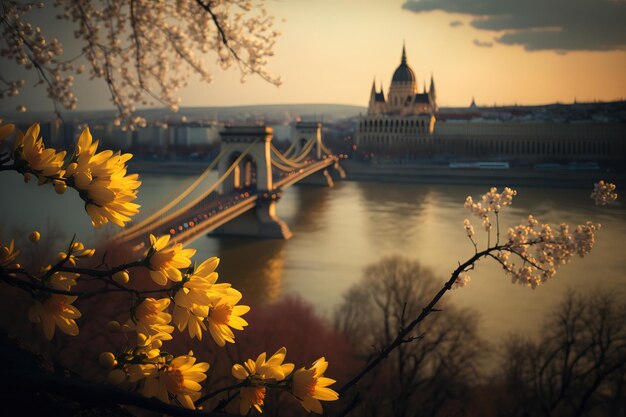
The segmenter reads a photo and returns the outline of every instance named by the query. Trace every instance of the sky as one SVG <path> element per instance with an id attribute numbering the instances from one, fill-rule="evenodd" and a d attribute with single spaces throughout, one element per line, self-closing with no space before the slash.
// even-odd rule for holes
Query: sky
<path id="1" fill-rule="evenodd" d="M 626 0 L 272 0 L 266 0 L 266 8 L 276 19 L 276 28 L 283 33 L 275 47 L 275 55 L 268 64 L 269 71 L 282 77 L 283 85 L 276 87 L 252 75 L 243 85 L 237 70 L 221 71 L 216 64 L 213 82 L 209 85 L 194 79 L 181 93 L 182 106 L 229 106 L 259 104 L 307 103 L 331 103 L 367 106 L 373 79 L 387 91 L 393 72 L 399 64 L 403 42 L 406 46 L 408 62 L 416 74 L 420 88 L 434 76 L 440 106 L 468 106 L 473 97 L 479 105 L 540 104 L 558 102 L 606 101 L 626 99 Z M 77 86 L 80 110 L 109 108 L 105 86 L 79 79 Z M 40 91 L 36 94 L 23 94 L 20 98 L 31 110 L 48 110 L 52 106 L 41 98 Z M 15 101 L 0 100 L 1 109 L 15 109 Z"/>

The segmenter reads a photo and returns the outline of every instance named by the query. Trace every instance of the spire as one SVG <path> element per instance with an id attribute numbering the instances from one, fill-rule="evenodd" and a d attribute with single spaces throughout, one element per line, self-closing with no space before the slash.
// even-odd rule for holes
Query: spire
<path id="1" fill-rule="evenodd" d="M 435 93 L 435 87 L 433 74 L 431 73 L 430 87 L 429 92 L 432 95 L 436 94 Z"/>
<path id="2" fill-rule="evenodd" d="M 371 90 L 371 95 L 373 96 L 376 92 L 375 81 L 375 77 L 374 77 Z"/>
<path id="3" fill-rule="evenodd" d="M 403 39 L 402 57 L 401 60 L 401 64 L 405 64 L 407 63 L 406 54 L 405 43 Z"/>
<path id="4" fill-rule="evenodd" d="M 381 83 L 380 94 L 383 94 L 384 90 L 382 80 Z"/>
<path id="5" fill-rule="evenodd" d="M 426 86 L 426 82 L 424 79 L 423 89 L 423 93 L 426 94 L 427 92 Z"/>

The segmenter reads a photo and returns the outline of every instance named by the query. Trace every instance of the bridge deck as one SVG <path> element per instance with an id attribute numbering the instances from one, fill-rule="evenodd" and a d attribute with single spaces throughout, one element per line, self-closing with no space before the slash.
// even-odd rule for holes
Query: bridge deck
<path id="1" fill-rule="evenodd" d="M 256 206 L 258 197 L 254 189 L 241 189 L 232 193 L 219 195 L 211 194 L 198 203 L 188 208 L 178 216 L 158 220 L 150 224 L 139 233 L 134 233 L 130 239 L 126 240 L 131 246 L 137 249 L 145 248 L 148 234 L 159 236 L 166 234 L 171 235 L 171 243 L 188 243 L 203 234 L 207 233 L 232 220 Z M 283 178 L 274 182 L 274 189 L 284 189 L 313 174 L 334 164 L 336 160 L 331 157 L 312 163 L 306 167 L 292 172 Z"/>

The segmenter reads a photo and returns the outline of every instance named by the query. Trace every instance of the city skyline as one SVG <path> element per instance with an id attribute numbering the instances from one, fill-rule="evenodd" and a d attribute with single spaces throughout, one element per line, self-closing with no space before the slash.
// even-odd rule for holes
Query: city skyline
<path id="1" fill-rule="evenodd" d="M 332 103 L 367 106 L 372 79 L 387 89 L 391 80 L 390 76 L 400 59 L 403 42 L 406 46 L 408 62 L 415 71 L 420 90 L 434 75 L 440 107 L 468 106 L 474 97 L 478 105 L 523 105 L 622 100 L 626 95 L 626 77 L 622 76 L 626 63 L 626 30 L 615 27 L 614 20 L 626 15 L 626 4 L 597 1 L 591 9 L 590 2 L 581 2 L 558 13 L 564 1 L 558 0 L 545 13 L 530 12 L 535 2 L 525 7 L 514 1 L 505 2 L 500 9 L 490 12 L 490 2 L 472 0 L 466 5 L 454 0 L 440 2 L 395 0 L 383 1 L 322 0 L 318 1 L 297 0 L 266 2 L 267 11 L 276 18 L 275 28 L 283 33 L 274 47 L 275 56 L 268 61 L 268 70 L 283 77 L 283 85 L 278 88 L 253 75 L 242 85 L 238 70 L 221 71 L 215 66 L 213 83 L 206 85 L 195 79 L 180 93 L 183 107 L 300 103 Z M 75 82 L 79 101 L 78 110 L 110 109 L 105 83 L 81 77 Z M 21 101 L 31 110 L 51 110 L 49 100 L 41 100 L 44 89 L 24 91 L 19 97 L 0 101 L 4 111 L 14 109 Z M 594 9 L 593 23 L 584 26 L 579 22 Z"/>

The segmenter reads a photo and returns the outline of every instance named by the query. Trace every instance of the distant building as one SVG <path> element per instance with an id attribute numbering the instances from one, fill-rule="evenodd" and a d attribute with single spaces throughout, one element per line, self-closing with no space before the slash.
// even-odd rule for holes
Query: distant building
<path id="1" fill-rule="evenodd" d="M 389 91 L 385 97 L 382 86 L 377 90 L 375 81 L 372 86 L 367 114 L 360 117 L 355 130 L 355 140 L 358 155 L 366 159 L 378 159 L 383 158 L 424 160 L 442 163 L 454 161 L 500 161 L 526 165 L 547 162 L 575 162 L 582 161 L 613 163 L 626 160 L 626 123 L 599 113 L 585 120 L 577 119 L 577 114 L 587 112 L 582 105 L 566 106 L 561 105 L 528 107 L 479 107 L 473 97 L 469 108 L 439 110 L 433 76 L 428 91 L 425 84 L 422 93 L 418 92 L 417 78 L 407 62 L 406 51 L 403 46 L 401 61 L 393 75 Z M 614 107 L 621 109 L 618 102 Z"/>
<path id="2" fill-rule="evenodd" d="M 438 111 L 434 81 L 431 75 L 430 87 L 427 91 L 425 83 L 422 93 L 418 92 L 418 81 L 412 68 L 408 65 L 405 46 L 403 46 L 400 64 L 394 72 L 389 90 L 386 98 L 381 84 L 380 91 L 377 91 L 375 80 L 372 86 L 367 114 L 359 121 L 355 134 L 356 145 L 363 151 L 375 151 L 405 146 L 417 143 L 421 139 L 432 137 L 435 127 L 435 115 Z"/>

